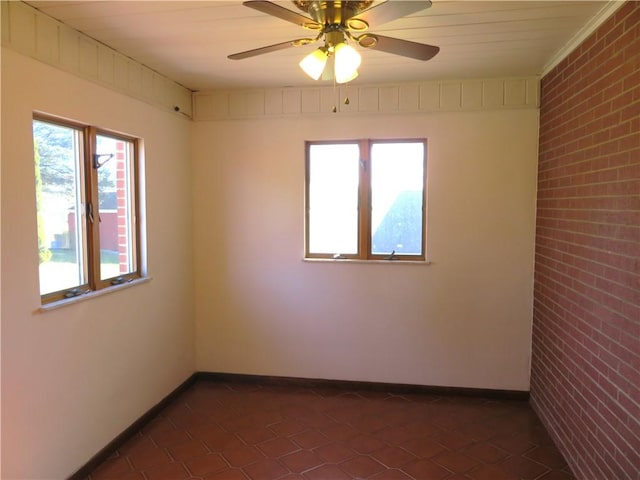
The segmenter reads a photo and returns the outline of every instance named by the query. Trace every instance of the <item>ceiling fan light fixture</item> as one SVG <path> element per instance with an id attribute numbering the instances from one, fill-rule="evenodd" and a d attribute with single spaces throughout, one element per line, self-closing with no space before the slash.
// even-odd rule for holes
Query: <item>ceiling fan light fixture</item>
<path id="1" fill-rule="evenodd" d="M 319 79 L 326 65 L 328 57 L 328 53 L 326 49 L 318 48 L 303 58 L 299 63 L 300 68 L 310 77 L 315 80 Z"/>
<path id="2" fill-rule="evenodd" d="M 359 75 L 357 70 L 361 62 L 361 56 L 354 48 L 344 43 L 340 43 L 334 48 L 335 62 L 335 79 L 337 83 L 346 83 L 354 79 Z"/>

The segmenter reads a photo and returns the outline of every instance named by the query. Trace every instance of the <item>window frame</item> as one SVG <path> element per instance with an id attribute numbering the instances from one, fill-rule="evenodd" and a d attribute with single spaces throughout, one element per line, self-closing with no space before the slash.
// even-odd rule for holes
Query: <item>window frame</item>
<path id="1" fill-rule="evenodd" d="M 323 140 L 305 141 L 305 236 L 304 259 L 352 260 L 365 261 L 391 261 L 426 262 L 427 200 L 427 138 L 377 139 L 367 139 L 343 140 Z M 397 254 L 372 254 L 372 234 L 371 230 L 372 204 L 371 163 L 371 153 L 373 145 L 391 143 L 423 143 L 422 214 L 421 243 L 421 254 L 417 255 Z M 357 234 L 357 252 L 352 254 L 334 253 L 310 253 L 310 238 L 310 174 L 311 146 L 316 145 L 339 145 L 341 144 L 357 144 L 359 149 L 358 219 Z"/>
<path id="2" fill-rule="evenodd" d="M 141 139 L 137 137 L 40 112 L 33 112 L 32 122 L 37 121 L 76 130 L 81 137 L 79 144 L 81 150 L 75 160 L 80 171 L 79 193 L 82 206 L 81 221 L 84 243 L 82 247 L 82 267 L 85 272 L 85 283 L 70 288 L 66 288 L 52 292 L 41 294 L 41 303 L 45 305 L 75 297 L 83 294 L 107 289 L 142 278 L 141 235 L 140 195 L 141 191 L 140 176 L 140 157 Z M 97 150 L 97 139 L 99 135 L 119 140 L 131 145 L 131 174 L 129 183 L 124 186 L 129 190 L 131 207 L 127 212 L 132 216 L 131 227 L 132 244 L 129 252 L 134 258 L 132 271 L 103 279 L 101 277 L 99 188 L 98 169 L 94 167 L 95 157 Z M 94 215 L 94 221 L 90 220 L 89 210 Z"/>

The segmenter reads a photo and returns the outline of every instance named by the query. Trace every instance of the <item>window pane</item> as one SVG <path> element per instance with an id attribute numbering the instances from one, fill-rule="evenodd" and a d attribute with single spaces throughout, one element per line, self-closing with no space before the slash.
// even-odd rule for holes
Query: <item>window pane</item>
<path id="1" fill-rule="evenodd" d="M 103 280 L 134 272 L 137 264 L 135 256 L 134 199 L 132 188 L 133 182 L 133 143 L 119 138 L 97 135 L 96 140 L 99 166 L 98 171 L 98 180 L 100 248 L 100 275 Z"/>
<path id="2" fill-rule="evenodd" d="M 309 253 L 342 254 L 355 254 L 358 250 L 358 196 L 359 174 L 359 146 L 355 144 L 335 144 L 331 145 L 311 145 L 309 155 L 309 211 L 308 215 L 309 227 Z"/>
<path id="3" fill-rule="evenodd" d="M 83 249 L 85 236 L 83 217 L 83 181 L 81 157 L 82 133 L 76 129 L 42 121 L 34 120 L 33 125 L 39 258 L 40 290 L 41 295 L 68 289 L 85 284 L 87 280 Z"/>
<path id="4" fill-rule="evenodd" d="M 424 143 L 374 143 L 372 147 L 371 155 L 372 215 L 372 254 L 389 254 L 393 252 L 400 255 L 422 255 L 423 194 L 424 182 Z"/>

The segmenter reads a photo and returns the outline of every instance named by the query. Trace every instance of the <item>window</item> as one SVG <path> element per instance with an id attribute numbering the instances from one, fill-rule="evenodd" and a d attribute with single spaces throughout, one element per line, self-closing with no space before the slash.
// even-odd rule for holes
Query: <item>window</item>
<path id="1" fill-rule="evenodd" d="M 138 139 L 88 126 L 35 115 L 33 125 L 39 259 L 40 291 L 43 304 L 124 283 L 140 276 L 140 265 L 138 209 Z"/>
<path id="2" fill-rule="evenodd" d="M 337 142 L 306 142 L 306 258 L 323 258 L 381 260 L 412 260 L 417 261 L 425 259 L 425 216 L 426 140 L 360 140 Z"/>

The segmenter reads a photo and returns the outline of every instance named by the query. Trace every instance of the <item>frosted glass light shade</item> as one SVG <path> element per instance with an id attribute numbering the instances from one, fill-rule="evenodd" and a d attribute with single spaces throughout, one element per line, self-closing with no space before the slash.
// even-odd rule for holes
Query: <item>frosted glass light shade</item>
<path id="1" fill-rule="evenodd" d="M 328 57 L 328 53 L 322 49 L 317 49 L 302 59 L 299 64 L 300 68 L 315 81 L 319 79 L 326 65 Z"/>
<path id="2" fill-rule="evenodd" d="M 361 56 L 354 48 L 344 43 L 339 43 L 335 48 L 334 52 L 335 58 L 335 78 L 337 83 L 345 83 L 355 79 L 358 75 L 357 69 L 360 65 L 361 61 Z"/>

